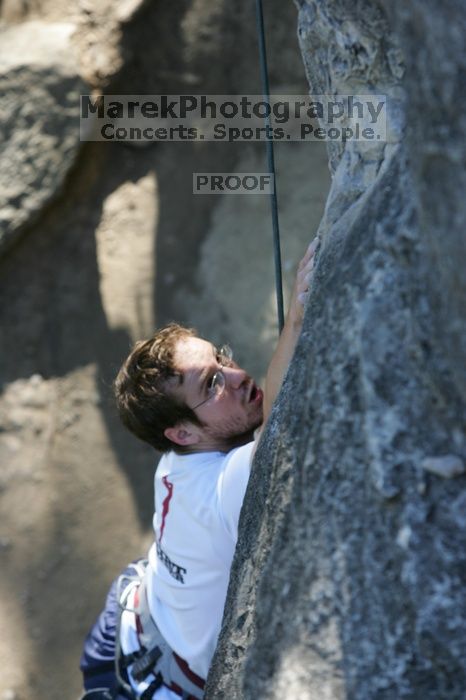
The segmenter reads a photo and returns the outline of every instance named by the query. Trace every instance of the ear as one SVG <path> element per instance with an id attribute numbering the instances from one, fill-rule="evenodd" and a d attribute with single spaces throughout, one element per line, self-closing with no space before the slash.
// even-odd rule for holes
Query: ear
<path id="1" fill-rule="evenodd" d="M 187 422 L 177 424 L 176 426 L 165 429 L 164 434 L 171 442 L 181 446 L 187 446 L 196 444 L 199 442 L 200 438 L 199 432 L 193 424 Z"/>

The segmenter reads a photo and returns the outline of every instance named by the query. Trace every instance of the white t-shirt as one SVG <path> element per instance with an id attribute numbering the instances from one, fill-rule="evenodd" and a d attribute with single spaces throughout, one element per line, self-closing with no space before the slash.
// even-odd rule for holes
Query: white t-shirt
<path id="1" fill-rule="evenodd" d="M 254 441 L 227 453 L 215 452 L 181 455 L 170 452 L 162 457 L 155 474 L 155 512 L 153 520 L 155 541 L 149 552 L 149 564 L 147 578 L 147 590 L 151 614 L 163 636 L 174 651 L 188 663 L 192 671 L 203 678 L 207 676 L 220 631 L 231 566 L 237 539 L 238 521 L 250 473 Z M 175 700 L 180 698 L 166 689 Z"/>

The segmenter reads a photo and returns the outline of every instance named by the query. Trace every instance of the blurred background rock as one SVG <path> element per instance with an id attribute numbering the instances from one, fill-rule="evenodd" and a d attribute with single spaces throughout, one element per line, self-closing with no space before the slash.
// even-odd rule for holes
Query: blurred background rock
<path id="1" fill-rule="evenodd" d="M 199 0 L 172 3 L 120 1 L 4 0 L 0 10 L 0 257 L 1 332 L 0 369 L 0 599 L 2 627 L 0 697 L 4 700 L 62 700 L 76 698 L 80 689 L 79 658 L 83 637 L 99 610 L 110 581 L 127 561 L 145 552 L 151 537 L 153 451 L 127 434 L 114 415 L 110 385 L 131 344 L 171 319 L 197 326 L 202 335 L 232 344 L 237 358 L 260 380 L 277 336 L 269 203 L 263 196 L 192 196 L 192 172 L 266 171 L 264 144 L 190 143 L 159 143 L 136 149 L 127 143 L 83 143 L 79 142 L 78 95 L 104 91 L 109 94 L 258 94 L 260 89 L 253 3 Z M 277 176 L 286 289 L 300 256 L 317 229 L 330 183 L 325 145 L 287 143 L 276 146 Z M 292 2 L 268 1 L 265 10 L 272 92 L 304 95 L 308 90 L 296 36 L 296 11 Z"/>

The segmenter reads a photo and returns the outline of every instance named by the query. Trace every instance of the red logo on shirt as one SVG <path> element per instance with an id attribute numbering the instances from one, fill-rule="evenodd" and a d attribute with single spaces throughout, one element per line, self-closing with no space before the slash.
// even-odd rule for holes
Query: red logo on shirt
<path id="1" fill-rule="evenodd" d="M 166 517 L 169 511 L 170 500 L 171 500 L 173 493 L 173 483 L 169 482 L 167 476 L 166 476 L 161 479 L 168 492 L 162 504 L 162 519 L 160 531 L 159 544 L 162 540 L 165 526 Z"/>
<path id="2" fill-rule="evenodd" d="M 170 503 L 173 493 L 173 484 L 169 482 L 167 476 L 162 478 L 162 482 L 167 490 L 168 492 L 162 504 L 162 517 L 159 540 L 156 544 L 157 554 L 158 557 L 167 568 L 171 576 L 180 582 L 184 584 L 184 576 L 182 576 L 188 572 L 185 568 L 172 562 L 169 557 L 162 548 L 161 543 L 164 531 L 166 520 L 169 510 Z"/>

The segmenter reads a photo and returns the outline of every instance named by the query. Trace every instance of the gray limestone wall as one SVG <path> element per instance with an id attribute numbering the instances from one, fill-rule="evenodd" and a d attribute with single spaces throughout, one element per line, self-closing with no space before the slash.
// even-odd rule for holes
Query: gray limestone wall
<path id="1" fill-rule="evenodd" d="M 332 184 L 320 229 L 322 240 L 301 338 L 256 456 L 240 522 L 240 532 L 220 640 L 208 682 L 207 699 L 376 700 L 461 700 L 466 694 L 466 566 L 465 309 L 465 97 L 464 90 L 466 13 L 464 3 L 409 0 L 298 0 L 298 33 L 311 94 L 387 94 L 389 122 L 388 141 L 374 146 L 353 142 L 328 148 Z"/>

